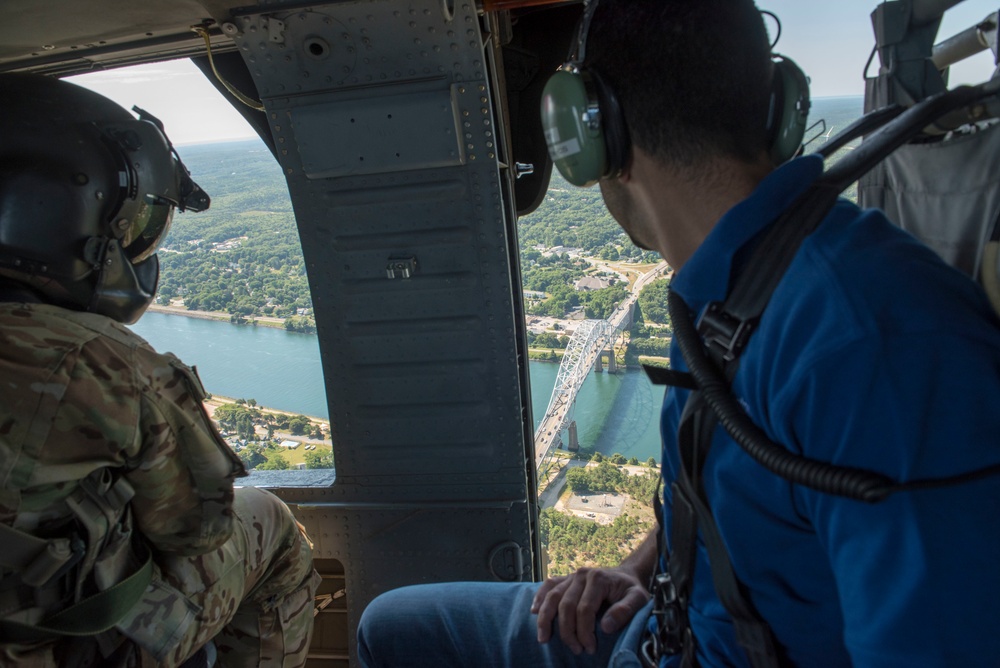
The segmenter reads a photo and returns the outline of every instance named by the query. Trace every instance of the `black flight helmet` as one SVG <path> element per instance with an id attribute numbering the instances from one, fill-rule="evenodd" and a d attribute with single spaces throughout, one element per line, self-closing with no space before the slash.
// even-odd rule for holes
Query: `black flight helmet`
<path id="1" fill-rule="evenodd" d="M 48 302 L 69 308 L 99 313 L 124 323 L 135 323 L 152 301 L 160 272 L 156 252 L 169 230 L 174 209 L 201 211 L 209 208 L 209 197 L 195 184 L 155 118 L 136 107 L 138 120 L 120 106 L 96 93 L 57 79 L 31 74 L 0 74 L 0 274 L 30 288 Z"/>

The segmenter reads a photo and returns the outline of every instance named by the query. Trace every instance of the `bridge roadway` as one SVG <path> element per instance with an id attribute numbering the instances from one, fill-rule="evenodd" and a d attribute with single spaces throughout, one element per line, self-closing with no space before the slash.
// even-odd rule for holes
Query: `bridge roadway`
<path id="1" fill-rule="evenodd" d="M 543 465 L 550 456 L 553 449 L 561 440 L 561 434 L 570 424 L 573 405 L 580 388 L 603 350 L 611 345 L 617 332 L 629 324 L 634 305 L 641 290 L 646 284 L 666 271 L 667 263 L 663 261 L 651 271 L 643 275 L 634 283 L 626 300 L 621 303 L 607 320 L 585 320 L 578 326 L 566 348 L 547 409 L 534 435 L 536 471 L 543 471 Z"/>

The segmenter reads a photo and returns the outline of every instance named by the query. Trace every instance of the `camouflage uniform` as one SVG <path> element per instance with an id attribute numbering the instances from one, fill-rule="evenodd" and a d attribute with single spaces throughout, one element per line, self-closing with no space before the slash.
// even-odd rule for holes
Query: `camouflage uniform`
<path id="1" fill-rule="evenodd" d="M 140 600 L 114 629 L 99 636 L 24 644 L 0 643 L 0 666 L 89 665 L 117 648 L 124 664 L 135 663 L 138 654 L 157 665 L 176 665 L 214 637 L 221 665 L 298 666 L 304 664 L 312 629 L 314 593 L 319 579 L 312 567 L 310 542 L 285 505 L 271 494 L 250 487 L 233 492 L 233 478 L 245 474 L 241 461 L 220 438 L 203 409 L 204 392 L 194 373 L 173 356 L 157 354 L 144 340 L 109 318 L 44 304 L 0 303 L 0 522 L 27 534 L 50 537 L 80 524 L 72 509 L 85 491 L 102 498 L 122 498 L 120 515 L 87 527 L 87 556 L 59 584 L 58 591 L 16 605 L 2 595 L 19 576 L 0 568 L 0 618 L 35 624 L 91 592 L 107 589 L 138 568 L 137 543 L 148 545 L 153 557 L 153 579 Z"/>

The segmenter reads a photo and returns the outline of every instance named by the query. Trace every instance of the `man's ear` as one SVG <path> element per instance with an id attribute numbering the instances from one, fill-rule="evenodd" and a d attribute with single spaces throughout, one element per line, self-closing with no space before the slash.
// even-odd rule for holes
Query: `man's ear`
<path id="1" fill-rule="evenodd" d="M 617 173 L 603 177 L 608 179 L 617 180 L 623 184 L 627 184 L 634 178 L 635 160 L 635 154 L 636 148 L 631 146 L 623 163 Z"/>
<path id="2" fill-rule="evenodd" d="M 632 178 L 632 172 L 634 165 L 634 151 L 631 151 L 627 162 L 622 167 L 621 171 L 616 177 L 624 183 L 629 182 Z"/>

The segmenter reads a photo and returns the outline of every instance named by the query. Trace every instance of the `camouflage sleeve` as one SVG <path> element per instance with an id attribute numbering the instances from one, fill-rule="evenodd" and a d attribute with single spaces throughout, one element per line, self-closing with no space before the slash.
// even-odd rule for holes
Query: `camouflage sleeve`
<path id="1" fill-rule="evenodd" d="M 233 525 L 233 479 L 246 473 L 241 461 L 222 439 L 206 414 L 203 403 L 205 393 L 194 371 L 171 355 L 157 355 L 149 375 L 150 383 L 141 396 L 139 434 L 141 444 L 137 461 L 132 463 L 126 476 L 137 491 L 131 504 L 138 527 L 155 549 L 186 555 L 203 554 L 218 547 L 230 537 Z"/>

